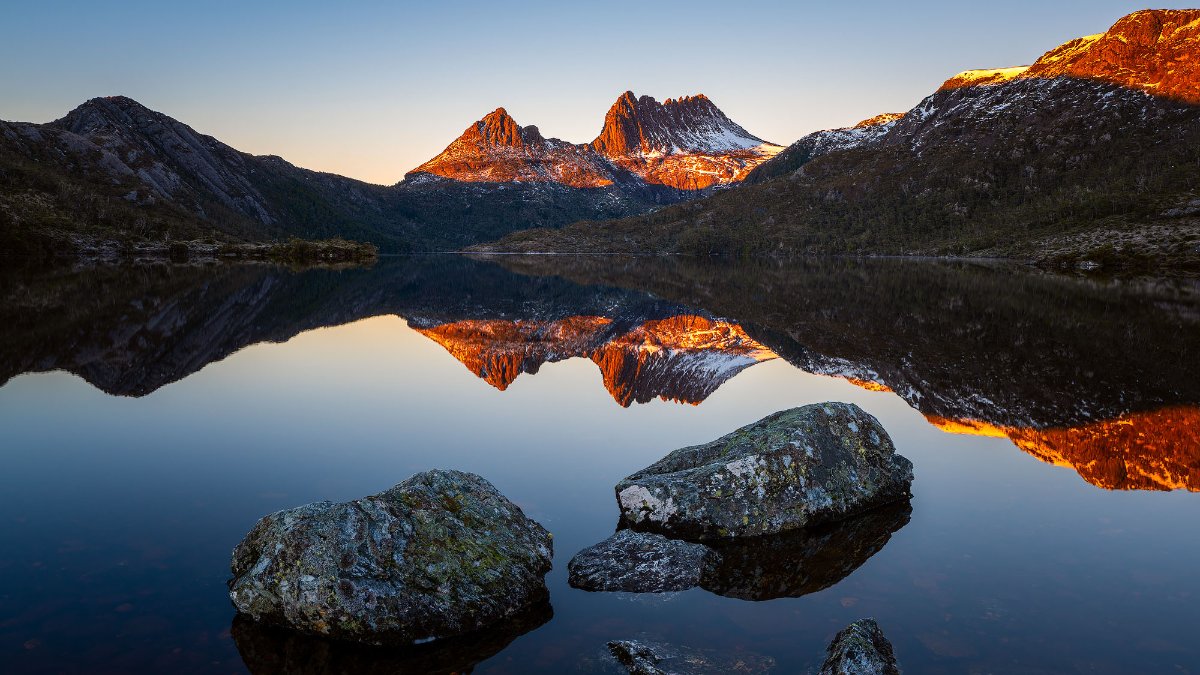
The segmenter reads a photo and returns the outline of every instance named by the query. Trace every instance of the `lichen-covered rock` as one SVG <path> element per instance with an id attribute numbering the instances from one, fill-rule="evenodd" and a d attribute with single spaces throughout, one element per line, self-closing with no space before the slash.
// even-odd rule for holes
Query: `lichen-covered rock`
<path id="1" fill-rule="evenodd" d="M 576 554 L 568 564 L 569 584 L 574 587 L 590 591 L 619 591 L 639 593 L 651 593 L 688 590 L 699 584 L 702 574 L 714 556 L 710 548 L 705 545 L 670 539 L 657 534 L 620 530 L 609 538 Z"/>
<path id="2" fill-rule="evenodd" d="M 229 594 L 238 611 L 256 620 L 332 637 L 378 644 L 400 644 L 471 633 L 504 620 L 549 597 L 543 576 L 551 569 L 552 547 L 551 535 L 481 477 L 465 472 L 436 470 L 418 474 L 382 493 L 345 503 L 318 502 L 263 517 L 234 550 Z"/>
<path id="3" fill-rule="evenodd" d="M 620 640 L 607 643 L 611 654 L 632 675 L 710 675 L 716 673 L 753 674 L 768 673 L 774 668 L 775 662 L 773 658 L 746 652 L 718 652 L 714 650 L 701 650 L 644 640 Z"/>
<path id="4" fill-rule="evenodd" d="M 660 532 L 672 537 L 701 540 L 773 534 L 840 520 L 910 495 L 913 464 L 896 453 L 890 438 L 876 419 L 852 403 L 823 403 L 778 412 L 711 442 L 674 451 L 660 461 L 618 483 L 616 490 L 623 524 L 637 530 Z"/>
<path id="5" fill-rule="evenodd" d="M 852 623 L 836 635 L 827 650 L 827 656 L 819 675 L 901 675 L 891 644 L 884 635 L 874 619 L 866 618 Z"/>

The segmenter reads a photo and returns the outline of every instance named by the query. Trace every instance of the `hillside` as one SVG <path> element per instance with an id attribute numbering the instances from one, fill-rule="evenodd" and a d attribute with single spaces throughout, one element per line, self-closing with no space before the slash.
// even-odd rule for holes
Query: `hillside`
<path id="1" fill-rule="evenodd" d="M 903 116 L 854 130 L 823 131 L 805 138 L 751 173 L 746 184 L 701 200 L 610 223 L 583 222 L 558 231 L 523 231 L 477 251 L 747 253 L 781 254 L 830 253 L 998 255 L 1065 265 L 1200 269 L 1200 92 L 1200 70 L 1193 65 L 1200 56 L 1200 10 L 1152 10 L 1125 16 L 1104 34 L 1072 41 L 1049 52 L 1030 67 L 961 72 Z"/>

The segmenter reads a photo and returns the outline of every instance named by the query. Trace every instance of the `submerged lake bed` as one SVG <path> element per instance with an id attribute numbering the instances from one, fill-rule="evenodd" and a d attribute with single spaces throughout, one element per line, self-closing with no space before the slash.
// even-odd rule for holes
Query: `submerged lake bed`
<path id="1" fill-rule="evenodd" d="M 4 271 L 0 357 L 0 533 L 0 651 L 9 672 L 294 672 L 432 670 L 490 673 L 612 672 L 604 644 L 634 638 L 770 659 L 777 673 L 816 671 L 833 634 L 860 617 L 876 617 L 907 673 L 1187 673 L 1200 671 L 1196 517 L 1200 503 L 1200 289 L 1186 281 L 1119 281 L 1057 276 L 1012 266 L 930 261 L 823 259 L 782 262 L 691 259 L 384 257 L 371 269 L 291 271 L 271 266 L 124 266 Z M 231 549 L 262 515 L 319 500 L 356 500 L 434 467 L 481 474 L 555 536 L 549 607 L 502 634 L 436 651 L 357 648 L 268 630 L 236 620 L 227 593 Z M 816 555 L 803 545 L 748 555 L 748 564 L 779 579 L 770 594 L 702 589 L 656 594 L 586 592 L 567 585 L 566 563 L 575 553 L 610 536 L 618 525 L 613 485 L 679 447 L 703 443 L 782 409 L 826 401 L 853 402 L 876 417 L 914 468 L 911 510 L 833 533 Z"/>

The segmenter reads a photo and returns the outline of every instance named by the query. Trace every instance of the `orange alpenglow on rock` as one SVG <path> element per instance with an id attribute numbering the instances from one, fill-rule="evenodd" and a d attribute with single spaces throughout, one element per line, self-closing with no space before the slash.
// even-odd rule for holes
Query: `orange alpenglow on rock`
<path id="1" fill-rule="evenodd" d="M 759 139 L 731 120 L 705 96 L 697 95 L 659 102 L 648 96 L 638 97 L 627 91 L 610 107 L 599 135 L 588 145 L 543 138 L 536 126 L 520 127 L 502 107 L 466 129 L 463 134 L 437 156 L 408 173 L 409 177 L 433 175 L 464 182 L 553 182 L 577 188 L 597 188 L 617 183 L 658 185 L 684 190 L 699 190 L 742 180 L 751 169 L 777 154 L 783 147 Z"/>
<path id="2" fill-rule="evenodd" d="M 1074 469 L 1088 482 L 1102 488 L 1118 490 L 1178 490 L 1200 491 L 1200 408 L 1183 406 L 1148 412 L 1131 413 L 1116 419 L 1065 428 L 1037 429 L 999 426 L 974 420 L 954 420 L 927 415 L 928 422 L 947 432 L 1008 438 L 1020 449 L 1045 462 Z"/>
<path id="3" fill-rule="evenodd" d="M 645 403 L 655 398 L 698 405 L 727 380 L 751 365 L 777 357 L 774 353 L 748 336 L 739 325 L 702 317 L 685 315 L 647 322 L 624 333 L 612 334 L 612 320 L 601 317 L 573 317 L 552 321 L 460 321 L 416 330 L 439 344 L 476 375 L 503 392 L 522 373 L 536 373 L 542 364 L 579 357 L 590 359 L 600 367 L 606 389 L 622 407 L 636 402 Z"/>
<path id="4" fill-rule="evenodd" d="M 738 325 L 697 316 L 684 315 L 648 322 L 605 343 L 590 354 L 590 358 L 600 367 L 606 388 L 619 404 L 627 407 L 634 402 L 645 403 L 654 398 L 697 405 L 707 398 L 722 384 L 751 365 L 776 358 L 773 352 L 752 338 Z"/>
<path id="5" fill-rule="evenodd" d="M 892 392 L 893 390 L 885 384 L 877 382 L 871 380 L 859 379 L 851 377 L 842 377 L 851 384 L 865 390 L 879 392 Z"/>
<path id="6" fill-rule="evenodd" d="M 609 318 L 590 316 L 577 316 L 555 321 L 466 320 L 415 330 L 437 343 L 475 374 L 499 390 L 504 391 L 523 373 L 535 374 L 543 363 L 558 361 L 587 352 L 611 323 Z"/>
<path id="7" fill-rule="evenodd" d="M 988 70 L 965 71 L 946 81 L 940 89 L 947 90 L 970 86 L 994 85 L 1018 79 L 1048 79 L 1061 77 L 1094 80 L 1145 91 L 1159 96 L 1200 105 L 1200 9 L 1148 10 L 1135 12 L 1119 19 L 1107 32 L 1072 40 L 1045 54 L 1032 65 Z"/>
<path id="8" fill-rule="evenodd" d="M 897 113 L 883 113 L 861 121 L 851 128 L 859 129 L 878 126 L 898 121 L 904 118 L 906 113 L 901 112 Z"/>

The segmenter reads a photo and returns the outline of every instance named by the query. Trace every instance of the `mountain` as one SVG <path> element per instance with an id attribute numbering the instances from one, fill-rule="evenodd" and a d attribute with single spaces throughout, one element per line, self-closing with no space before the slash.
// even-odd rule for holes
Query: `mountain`
<path id="1" fill-rule="evenodd" d="M 387 216 L 389 190 L 338 176 L 302 170 L 276 157 L 256 157 L 236 150 L 181 123 L 123 96 L 91 99 L 55 122 L 46 124 L 0 123 L 0 233 L 6 241 L 48 240 L 52 245 L 80 247 L 99 239 L 127 240 L 202 238 L 241 240 L 275 239 L 291 235 L 307 238 L 339 236 L 373 241 L 392 248 L 401 247 L 408 234 L 402 224 L 390 225 Z"/>
<path id="2" fill-rule="evenodd" d="M 631 215 L 698 195 L 696 190 L 737 180 L 777 148 L 750 136 L 701 96 L 658 104 L 648 97 L 633 100 L 632 117 L 614 113 L 600 145 L 577 145 L 543 137 L 535 127 L 521 127 L 501 108 L 473 125 L 444 152 L 394 186 L 383 186 L 299 168 L 278 157 L 246 154 L 124 96 L 90 99 L 58 120 L 45 124 L 0 122 L 0 242 L 10 252 L 119 250 L 137 241 L 256 241 L 339 237 L 371 242 L 386 252 L 453 250 L 525 227 L 558 226 L 582 219 L 606 219 Z"/>
<path id="3" fill-rule="evenodd" d="M 1195 168 L 1200 159 L 1200 10 L 1148 10 L 1123 17 L 1105 34 L 1074 40 L 1052 50 L 1030 66 L 960 73 L 901 117 L 865 127 L 868 131 L 837 130 L 810 135 L 755 170 L 745 184 L 691 203 L 609 223 L 581 223 L 561 230 L 521 232 L 479 250 L 524 251 L 652 251 L 669 252 L 962 254 L 1019 257 L 1059 265 L 1117 265 L 1200 269 L 1200 189 Z"/>
<path id="4" fill-rule="evenodd" d="M 502 183 L 509 182 L 529 182 L 558 183 L 577 188 L 598 188 L 614 184 L 618 179 L 609 163 L 585 146 L 580 146 L 556 139 L 545 139 L 536 126 L 520 127 L 504 108 L 499 108 L 470 126 L 440 154 L 408 173 L 406 180 L 420 180 L 423 175 L 433 175 L 458 181 Z"/>
<path id="5" fill-rule="evenodd" d="M 437 156 L 408 173 L 406 180 L 419 182 L 425 175 L 466 182 L 556 183 L 576 188 L 647 186 L 672 189 L 662 194 L 676 202 L 687 196 L 673 191 L 699 191 L 740 181 L 755 167 L 783 149 L 754 136 L 731 120 L 703 94 L 662 101 L 627 91 L 609 108 L 599 135 L 591 143 L 575 145 L 558 139 L 543 137 L 536 126 L 521 126 L 501 107 L 467 128 L 462 135 Z"/>

